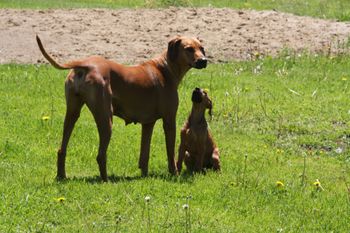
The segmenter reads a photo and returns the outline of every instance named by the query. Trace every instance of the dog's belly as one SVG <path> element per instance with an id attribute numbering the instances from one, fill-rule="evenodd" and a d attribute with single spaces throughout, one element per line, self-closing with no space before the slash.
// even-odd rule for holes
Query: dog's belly
<path id="1" fill-rule="evenodd" d="M 114 98 L 113 101 L 113 114 L 123 119 L 124 120 L 126 125 L 132 123 L 136 124 L 137 123 L 145 124 L 154 122 L 160 118 L 161 118 L 156 105 L 147 105 L 140 102 L 134 101 L 126 101 L 124 102 Z"/>

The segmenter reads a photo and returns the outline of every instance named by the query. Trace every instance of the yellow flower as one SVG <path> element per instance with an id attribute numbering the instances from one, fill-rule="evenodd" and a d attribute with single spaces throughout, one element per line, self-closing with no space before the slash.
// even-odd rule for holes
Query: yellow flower
<path id="1" fill-rule="evenodd" d="M 313 183 L 314 186 L 319 187 L 321 186 L 321 184 L 317 179 L 316 182 Z"/>
<path id="2" fill-rule="evenodd" d="M 281 181 L 277 181 L 276 184 L 277 188 L 283 189 L 282 188 L 284 187 L 284 183 Z"/>
<path id="3" fill-rule="evenodd" d="M 346 81 L 348 79 L 346 77 L 342 77 L 342 81 Z"/>
<path id="4" fill-rule="evenodd" d="M 44 121 L 46 121 L 50 120 L 50 116 L 43 116 L 42 119 Z"/>
<path id="5" fill-rule="evenodd" d="M 209 92 L 209 89 L 208 88 L 204 88 L 204 93 L 205 91 L 208 95 Z"/>
<path id="6" fill-rule="evenodd" d="M 319 180 L 317 178 L 316 181 L 312 184 L 315 186 L 316 190 L 323 191 L 324 189 L 321 184 Z"/>
<path id="7" fill-rule="evenodd" d="M 58 202 L 64 202 L 66 199 L 64 197 L 60 197 L 55 199 L 57 203 Z"/>

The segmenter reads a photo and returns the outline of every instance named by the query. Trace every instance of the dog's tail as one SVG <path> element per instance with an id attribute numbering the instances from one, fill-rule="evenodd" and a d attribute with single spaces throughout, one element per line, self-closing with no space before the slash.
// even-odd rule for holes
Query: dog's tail
<path id="1" fill-rule="evenodd" d="M 40 50 L 44 57 L 48 60 L 51 65 L 58 69 L 69 69 L 76 68 L 76 64 L 73 63 L 75 62 L 64 64 L 60 64 L 53 59 L 45 50 L 40 39 L 38 35 L 36 35 L 36 40 L 38 44 Z"/>

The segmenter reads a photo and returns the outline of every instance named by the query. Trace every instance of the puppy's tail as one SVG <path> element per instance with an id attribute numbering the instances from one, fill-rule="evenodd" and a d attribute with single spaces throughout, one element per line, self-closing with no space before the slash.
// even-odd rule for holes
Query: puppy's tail
<path id="1" fill-rule="evenodd" d="M 65 64 L 60 64 L 53 59 L 46 51 L 43 46 L 41 41 L 38 35 L 36 35 L 36 40 L 38 44 L 40 50 L 43 55 L 48 61 L 51 65 L 58 69 L 68 69 L 77 68 L 75 67 L 78 65 L 74 64 L 74 62 Z"/>

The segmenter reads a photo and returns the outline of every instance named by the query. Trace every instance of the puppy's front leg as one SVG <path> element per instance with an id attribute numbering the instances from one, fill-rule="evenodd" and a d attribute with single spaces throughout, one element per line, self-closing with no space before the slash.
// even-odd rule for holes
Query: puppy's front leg
<path id="1" fill-rule="evenodd" d="M 194 166 L 194 172 L 199 172 L 203 171 L 203 165 L 204 161 L 205 151 L 203 148 L 198 148 L 198 153 L 196 157 L 196 160 Z"/>

